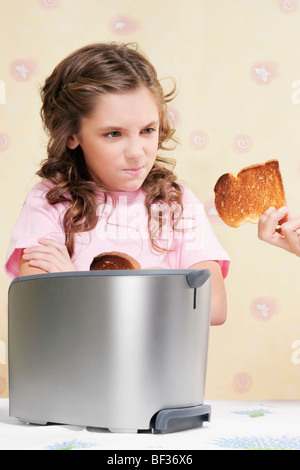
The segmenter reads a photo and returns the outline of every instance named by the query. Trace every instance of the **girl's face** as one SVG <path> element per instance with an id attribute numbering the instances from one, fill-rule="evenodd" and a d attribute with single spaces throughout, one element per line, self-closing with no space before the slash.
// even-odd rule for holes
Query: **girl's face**
<path id="1" fill-rule="evenodd" d="M 80 132 L 70 137 L 68 141 L 68 146 L 73 149 L 80 145 L 83 152 L 86 164 L 92 179 L 96 182 L 100 182 L 106 185 L 109 189 L 117 191 L 134 191 L 140 188 L 155 162 L 158 147 L 159 127 L 159 112 L 154 97 L 146 87 L 141 87 L 133 92 L 122 94 L 109 93 L 99 97 L 93 113 L 82 120 Z"/>

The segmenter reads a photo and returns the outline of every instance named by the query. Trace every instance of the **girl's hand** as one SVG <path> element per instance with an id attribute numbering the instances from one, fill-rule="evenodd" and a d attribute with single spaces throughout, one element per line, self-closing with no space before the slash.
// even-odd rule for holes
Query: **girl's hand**
<path id="1" fill-rule="evenodd" d="M 42 238 L 38 240 L 40 245 L 24 249 L 22 258 L 25 262 L 26 260 L 30 266 L 41 269 L 42 271 L 50 273 L 56 272 L 60 272 L 75 271 L 75 268 L 71 260 L 67 250 L 66 246 L 59 243 L 50 239 Z"/>
<path id="2" fill-rule="evenodd" d="M 258 239 L 279 247 L 299 256 L 300 256 L 300 217 L 291 218 L 287 218 L 288 210 L 285 206 L 277 210 L 273 207 L 271 207 L 259 218 L 258 229 Z"/>
<path id="3" fill-rule="evenodd" d="M 222 325 L 226 321 L 227 315 L 227 299 L 225 286 L 223 277 L 219 263 L 216 261 L 209 261 L 205 261 L 199 262 L 189 267 L 188 269 L 206 269 L 210 270 L 212 275 L 211 306 L 211 325 Z"/>

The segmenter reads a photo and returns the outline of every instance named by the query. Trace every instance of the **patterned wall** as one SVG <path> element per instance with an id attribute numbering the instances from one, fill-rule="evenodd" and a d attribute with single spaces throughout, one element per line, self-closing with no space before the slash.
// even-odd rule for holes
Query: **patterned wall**
<path id="1" fill-rule="evenodd" d="M 40 161 L 44 157 L 46 140 L 40 124 L 38 86 L 62 58 L 78 47 L 96 41 L 137 41 L 156 67 L 161 78 L 173 75 L 178 84 L 179 94 L 170 107 L 181 143 L 174 152 L 177 162 L 177 172 L 204 203 L 214 229 L 232 258 L 231 271 L 226 281 L 229 307 L 228 321 L 224 326 L 211 328 L 206 399 L 260 399 L 267 398 L 300 399 L 300 259 L 257 240 L 257 226 L 247 224 L 235 230 L 225 226 L 216 215 L 213 203 L 213 187 L 219 176 L 226 172 L 236 173 L 244 166 L 274 158 L 279 159 L 290 212 L 299 214 L 300 148 L 300 65 L 299 54 L 300 32 L 300 0 L 153 0 L 149 2 L 136 0 L 0 0 L 0 156 L 1 258 L 3 264 L 11 230 L 26 193 L 36 180 L 34 174 Z M 8 397 L 7 356 L 7 292 L 9 281 L 2 272 L 0 276 L 0 397 Z"/>

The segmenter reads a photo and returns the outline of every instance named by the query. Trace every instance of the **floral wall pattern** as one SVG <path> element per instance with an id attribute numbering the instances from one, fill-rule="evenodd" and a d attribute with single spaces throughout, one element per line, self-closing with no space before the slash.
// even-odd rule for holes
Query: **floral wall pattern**
<path id="1" fill-rule="evenodd" d="M 237 229 L 231 229 L 220 221 L 215 210 L 213 188 L 219 176 L 226 172 L 237 173 L 242 167 L 274 158 L 279 160 L 289 208 L 292 214 L 300 214 L 300 65 L 299 54 L 300 32 L 300 0 L 153 0 L 149 2 L 136 0 L 0 0 L 0 155 L 1 259 L 3 265 L 11 230 L 27 192 L 36 181 L 35 173 L 45 154 L 46 139 L 39 118 L 39 87 L 58 62 L 72 51 L 88 43 L 99 41 L 137 42 L 156 67 L 161 79 L 174 76 L 178 87 L 178 95 L 168 109 L 173 118 L 180 143 L 173 153 L 177 161 L 176 171 L 202 201 L 215 231 L 232 260 L 230 272 L 226 282 L 229 310 L 227 324 L 211 329 L 207 375 L 206 399 L 300 399 L 300 260 L 296 257 L 258 241 L 256 225 L 247 224 Z M 9 282 L 2 271 L 0 279 L 0 397 L 8 397 L 7 348 L 7 293 Z"/>

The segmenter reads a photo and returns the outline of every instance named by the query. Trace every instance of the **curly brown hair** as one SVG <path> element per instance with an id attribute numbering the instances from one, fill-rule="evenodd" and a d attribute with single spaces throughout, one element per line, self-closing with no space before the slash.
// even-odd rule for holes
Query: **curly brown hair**
<path id="1" fill-rule="evenodd" d="M 159 137 L 158 150 L 170 150 L 165 145 L 169 140 L 176 142 L 167 109 L 167 103 L 173 99 L 176 88 L 175 84 L 170 93 L 165 94 L 159 81 L 155 69 L 145 56 L 139 52 L 136 44 L 96 43 L 84 47 L 72 53 L 58 64 L 47 79 L 41 90 L 42 105 L 41 112 L 42 121 L 49 138 L 47 149 L 47 158 L 42 163 L 37 175 L 53 183 L 53 187 L 48 191 L 46 196 L 49 203 L 69 202 L 65 213 L 63 223 L 66 236 L 66 245 L 71 257 L 73 253 L 75 234 L 93 229 L 98 221 L 97 209 L 98 203 L 96 195 L 101 189 L 106 199 L 109 194 L 113 198 L 105 186 L 92 180 L 87 169 L 81 146 L 71 150 L 67 144 L 69 137 L 79 132 L 82 118 L 89 116 L 93 111 L 98 96 L 108 93 L 126 93 L 145 85 L 152 93 L 159 111 Z M 141 187 L 146 193 L 145 203 L 148 213 L 148 227 L 150 232 L 150 221 L 151 205 L 156 202 L 162 202 L 170 206 L 175 203 L 182 208 L 182 198 L 181 189 L 173 172 L 175 161 L 157 155 L 156 161 Z M 162 250 L 151 236 L 152 245 L 158 250 Z"/>

